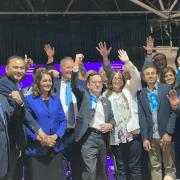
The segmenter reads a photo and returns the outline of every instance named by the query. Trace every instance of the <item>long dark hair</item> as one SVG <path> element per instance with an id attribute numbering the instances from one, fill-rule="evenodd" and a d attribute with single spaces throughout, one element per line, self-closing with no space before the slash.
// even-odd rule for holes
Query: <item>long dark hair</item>
<path id="1" fill-rule="evenodd" d="M 54 96 L 54 79 L 52 74 L 46 71 L 45 72 L 39 73 L 36 75 L 32 88 L 32 95 L 35 97 L 41 96 L 40 86 L 40 82 L 42 79 L 43 75 L 49 75 L 51 77 L 52 81 L 52 85 L 51 89 L 49 93 L 50 96 Z"/>

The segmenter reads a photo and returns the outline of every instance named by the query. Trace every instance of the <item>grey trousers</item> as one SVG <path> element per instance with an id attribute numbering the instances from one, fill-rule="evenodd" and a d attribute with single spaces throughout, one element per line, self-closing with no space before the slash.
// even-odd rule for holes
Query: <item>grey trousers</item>
<path id="1" fill-rule="evenodd" d="M 106 147 L 105 142 L 103 138 L 103 135 L 95 133 L 96 132 L 91 132 L 83 144 L 81 148 L 81 152 L 83 161 L 83 168 L 82 179 L 85 180 L 99 180 L 99 179 L 103 180 L 107 180 L 106 161 Z M 98 176 L 97 173 L 97 169 L 98 171 Z"/>

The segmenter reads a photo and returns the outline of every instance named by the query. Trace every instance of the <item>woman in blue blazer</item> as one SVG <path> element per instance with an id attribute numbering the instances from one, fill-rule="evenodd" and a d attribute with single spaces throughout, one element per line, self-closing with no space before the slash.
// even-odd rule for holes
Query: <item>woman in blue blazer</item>
<path id="1" fill-rule="evenodd" d="M 41 127 L 48 136 L 46 140 L 45 144 L 41 144 L 38 140 L 38 135 L 32 133 L 26 128 L 26 133 L 28 140 L 28 144 L 25 153 L 27 156 L 27 164 L 28 178 L 31 180 L 51 180 L 49 179 L 58 180 L 65 180 L 65 172 L 63 167 L 62 152 L 64 148 L 62 141 L 62 138 L 64 134 L 66 126 L 66 120 L 64 112 L 59 97 L 53 94 L 54 84 L 52 75 L 47 72 L 44 72 L 37 75 L 34 82 L 32 91 L 32 95 L 27 96 L 26 98 L 29 110 Z"/>

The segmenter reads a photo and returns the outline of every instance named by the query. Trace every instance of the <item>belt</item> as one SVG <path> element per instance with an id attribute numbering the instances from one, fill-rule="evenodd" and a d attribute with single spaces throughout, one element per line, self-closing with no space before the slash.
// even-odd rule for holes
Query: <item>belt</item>
<path id="1" fill-rule="evenodd" d="M 95 128 L 89 127 L 88 130 L 89 132 L 93 132 L 97 134 L 103 135 L 103 133 L 99 130 Z"/>

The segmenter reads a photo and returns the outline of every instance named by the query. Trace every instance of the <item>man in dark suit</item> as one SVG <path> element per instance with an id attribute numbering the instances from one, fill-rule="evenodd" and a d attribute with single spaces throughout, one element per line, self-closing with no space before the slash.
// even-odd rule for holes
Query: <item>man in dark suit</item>
<path id="1" fill-rule="evenodd" d="M 13 107 L 14 111 L 14 112 L 11 117 L 8 126 L 8 131 L 10 147 L 10 163 L 8 171 L 8 180 L 15 179 L 15 172 L 17 160 L 20 154 L 20 151 L 24 149 L 26 145 L 26 140 L 24 132 L 23 125 L 24 124 L 29 128 L 30 128 L 32 132 L 37 133 L 38 133 L 39 137 L 44 141 L 47 136 L 45 134 L 40 128 L 39 124 L 35 121 L 31 115 L 26 109 L 26 102 L 24 101 L 24 97 L 22 93 L 21 92 L 19 84 L 20 81 L 23 77 L 25 73 L 25 64 L 24 60 L 20 57 L 16 56 L 13 56 L 8 59 L 6 70 L 6 74 L 0 79 L 0 93 L 4 95 L 7 99 L 9 104 Z M 17 113 L 20 112 L 21 110 L 21 113 Z"/>
<path id="2" fill-rule="evenodd" d="M 83 91 L 79 89 L 78 84 L 78 72 L 81 62 L 75 62 L 72 79 L 71 81 L 72 89 L 77 99 L 78 106 L 79 112 L 76 123 L 75 132 L 75 140 L 81 143 L 81 153 L 83 161 L 83 167 L 82 180 L 95 180 L 97 176 L 96 171 L 97 167 L 96 167 L 99 162 L 102 165 L 101 170 L 101 175 L 100 179 L 107 180 L 106 165 L 106 149 L 108 142 L 109 133 L 113 128 L 115 126 L 115 122 L 113 114 L 111 107 L 110 101 L 104 97 L 101 96 L 102 86 L 103 83 L 100 75 L 94 72 L 90 74 L 87 78 L 87 90 Z"/>
<path id="3" fill-rule="evenodd" d="M 1 94 L 0 95 L 0 148 L 0 160 L 2 164 L 0 171 L 0 180 L 5 180 L 7 179 L 7 175 L 10 161 L 9 155 L 10 157 L 10 148 L 9 139 L 8 126 L 9 124 L 12 120 L 17 121 L 18 121 L 17 119 L 15 120 L 11 118 L 14 112 L 14 108 L 9 104 L 6 97 Z M 19 109 L 16 109 L 16 113 L 19 114 L 21 114 L 24 108 L 23 107 L 19 107 Z M 14 102 L 18 102 L 18 97 L 14 96 L 13 99 L 16 101 Z"/>
<path id="4" fill-rule="evenodd" d="M 143 139 L 143 147 L 148 153 L 150 159 L 151 167 L 151 175 L 153 180 L 162 180 L 162 161 L 164 166 L 165 172 L 165 178 L 171 177 L 169 178 L 175 179 L 175 175 L 176 171 L 174 163 L 174 151 L 172 139 L 173 133 L 174 133 L 176 116 L 172 110 L 170 104 L 168 100 L 167 95 L 171 88 L 170 86 L 157 82 L 157 70 L 155 66 L 151 63 L 150 63 L 143 67 L 143 77 L 148 87 L 144 87 L 141 91 L 138 98 L 139 114 L 139 118 L 141 134 Z"/>
<path id="5" fill-rule="evenodd" d="M 0 94 L 0 148 L 0 159 L 2 166 L 1 164 L 0 173 L 0 180 L 5 180 L 6 178 L 7 173 L 8 169 L 9 155 L 9 139 L 7 127 L 9 117 L 10 117 L 13 111 L 12 107 L 8 104 L 6 97 Z"/>

